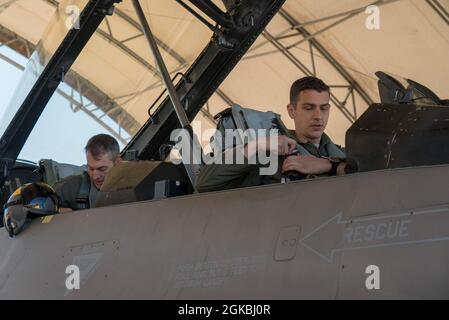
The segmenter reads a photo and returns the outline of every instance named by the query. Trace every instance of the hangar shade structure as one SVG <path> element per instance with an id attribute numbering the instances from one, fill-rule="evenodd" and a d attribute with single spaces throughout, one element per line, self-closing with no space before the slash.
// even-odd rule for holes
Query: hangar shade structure
<path id="1" fill-rule="evenodd" d="M 212 116 L 235 103 L 260 110 L 278 112 L 288 127 L 294 127 L 286 112 L 290 84 L 303 75 L 317 75 L 332 87 L 332 110 L 327 132 L 337 143 L 344 145 L 344 136 L 347 129 L 366 109 L 370 103 L 379 101 L 375 73 L 379 70 L 413 79 L 427 86 L 442 98 L 447 98 L 447 77 L 449 70 L 447 55 L 449 51 L 449 0 L 396 0 L 374 1 L 348 0 L 287 0 L 283 7 L 239 63 L 205 105 L 196 118 L 201 121 L 203 130 L 216 127 Z M 157 70 L 146 39 L 142 32 L 131 1 L 125 0 L 116 6 L 115 13 L 104 20 L 63 80 L 70 90 L 58 89 L 58 93 L 68 100 L 73 111 L 86 113 L 125 144 L 148 119 L 150 113 L 155 110 L 165 87 Z M 88 0 L 0 0 L 0 42 L 30 59 L 21 83 L 8 107 L 3 124 L 8 123 L 21 104 L 24 98 L 68 31 L 67 25 L 74 23 L 77 12 L 87 4 Z M 140 0 L 143 10 L 157 39 L 164 60 L 175 83 L 188 69 L 212 37 L 212 31 L 174 0 Z M 378 13 L 380 29 L 371 29 L 366 26 L 376 18 Z M 221 1 L 214 1 L 220 8 L 225 9 Z M 15 65 L 6 55 L 0 57 Z"/>

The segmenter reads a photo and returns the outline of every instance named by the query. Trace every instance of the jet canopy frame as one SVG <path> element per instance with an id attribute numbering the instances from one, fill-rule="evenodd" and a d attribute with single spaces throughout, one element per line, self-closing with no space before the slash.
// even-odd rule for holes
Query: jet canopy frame
<path id="1" fill-rule="evenodd" d="M 223 12 L 210 0 L 191 0 L 192 4 L 217 23 L 212 37 L 200 55 L 176 85 L 175 89 L 189 121 L 193 120 L 206 102 L 236 65 L 272 18 L 281 8 L 285 0 L 257 0 L 239 1 L 227 0 L 223 1 L 228 12 Z M 81 12 L 78 29 L 74 28 L 69 31 L 39 77 L 9 124 L 0 140 L 0 166 L 2 173 L 1 186 L 8 176 L 8 170 L 12 168 L 21 150 L 48 102 L 83 49 L 106 16 L 114 14 L 114 6 L 122 0 L 90 0 Z M 123 150 L 123 156 L 127 159 L 160 160 L 159 151 L 160 146 L 169 142 L 170 134 L 173 130 L 181 127 L 171 100 L 167 98 L 159 104 L 156 110 Z"/>

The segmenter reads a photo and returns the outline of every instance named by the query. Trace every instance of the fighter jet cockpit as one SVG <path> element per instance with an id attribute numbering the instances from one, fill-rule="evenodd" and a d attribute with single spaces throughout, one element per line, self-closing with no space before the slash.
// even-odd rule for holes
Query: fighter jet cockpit
<path id="1" fill-rule="evenodd" d="M 0 60 L 16 69 L 0 69 L 3 106 L 0 110 L 0 235 L 0 298 L 142 298 L 167 299 L 272 298 L 370 298 L 449 297 L 447 270 L 449 151 L 449 94 L 447 90 L 448 8 L 439 0 L 426 1 L 178 0 L 37 0 L 0 3 Z M 92 183 L 86 143 L 99 133 L 115 138 L 120 150 L 100 187 Z M 64 211 L 54 185 L 77 174 L 95 191 L 95 206 Z M 371 291 L 365 288 L 365 269 L 370 264 L 382 268 L 385 290 Z M 81 290 L 73 291 L 61 281 L 66 266 L 81 266 Z M 255 140 L 265 142 L 262 159 L 252 157 Z M 298 105 L 310 114 L 310 124 L 299 116 Z M 74 198 L 85 200 L 86 190 L 81 186 Z M 295 165 L 304 160 L 315 163 L 306 169 Z M 211 170 L 209 164 L 226 166 L 227 171 Z M 299 104 L 299 97 L 313 97 L 313 101 Z M 301 124 L 316 136 L 302 135 Z M 276 170 L 258 174 L 274 163 Z M 304 94 L 294 91 L 296 82 Z M 33 280 L 26 269 L 33 268 Z"/>
<path id="2" fill-rule="evenodd" d="M 268 63 L 261 57 L 273 55 L 268 47 L 276 47 L 286 59 L 307 75 L 316 74 L 317 63 L 313 58 L 310 66 L 285 53 L 282 48 L 297 49 L 293 33 L 289 35 L 288 24 L 294 25 L 294 20 L 284 8 L 281 13 L 249 50 L 224 86 L 218 86 L 247 49 L 256 26 L 254 8 L 271 16 L 278 2 L 235 4 L 231 1 L 211 6 L 203 4 L 187 5 L 181 1 L 143 7 L 133 2 L 105 1 L 95 5 L 90 1 L 65 0 L 48 5 L 55 11 L 29 59 L 20 82 L 3 117 L 1 126 L 3 158 L 2 204 L 23 184 L 40 181 L 52 185 L 65 177 L 85 171 L 83 145 L 93 133 L 104 132 L 112 135 L 119 141 L 124 161 L 112 171 L 100 192 L 97 207 L 189 195 L 195 192 L 195 180 L 214 139 L 214 130 L 276 129 L 282 134 L 292 127 L 291 119 L 279 105 L 260 102 L 279 99 L 279 95 L 264 97 L 263 89 L 243 94 L 236 101 L 222 89 L 237 90 L 231 79 L 238 76 L 249 84 L 245 77 Z M 334 60 L 334 70 L 328 69 L 330 79 L 339 75 L 346 79 L 338 84 L 329 83 L 331 88 L 330 100 L 334 108 L 331 122 L 344 123 L 348 129 L 335 134 L 334 126 L 330 129 L 339 144 L 345 146 L 348 162 L 347 172 L 351 173 L 421 165 L 448 163 L 449 157 L 437 151 L 448 146 L 444 138 L 446 110 L 448 103 L 419 82 L 376 71 L 378 92 L 371 94 Z M 172 133 L 174 128 L 188 128 L 185 138 L 193 144 L 192 155 L 186 157 L 178 153 L 178 161 L 169 161 L 178 150 Z M 220 145 L 214 153 L 242 144 L 252 137 L 237 134 L 231 145 Z M 330 54 L 312 37 L 310 45 L 324 55 Z M 104 21 L 90 20 L 89 11 L 103 13 Z M 240 21 L 236 26 L 225 13 L 227 9 Z M 423 152 L 419 148 L 426 145 L 430 141 L 435 148 Z M 69 37 L 78 44 L 76 49 L 66 41 Z M 272 80 L 271 91 L 279 90 Z M 182 39 L 188 39 L 188 48 L 182 44 Z M 261 20 L 258 32 L 265 26 Z M 310 37 L 302 30 L 302 37 Z M 359 109 L 363 103 L 367 110 Z M 280 40 L 273 36 L 277 32 Z"/>
<path id="3" fill-rule="evenodd" d="M 425 86 L 413 80 L 391 75 L 384 72 L 377 72 L 380 103 L 371 105 L 368 109 L 348 130 L 346 134 L 346 145 L 349 158 L 353 160 L 358 172 L 394 168 L 444 164 L 449 162 L 448 152 L 444 152 L 449 146 L 444 132 L 449 128 L 446 120 L 449 115 L 449 100 L 441 98 Z"/>
<path id="4" fill-rule="evenodd" d="M 382 103 L 410 104 L 433 105 L 443 105 L 447 106 L 449 104 L 449 100 L 438 97 L 435 93 L 425 86 L 413 80 L 397 76 L 390 75 L 384 72 L 380 71 L 375 73 L 379 80 L 378 82 L 380 101 Z"/>

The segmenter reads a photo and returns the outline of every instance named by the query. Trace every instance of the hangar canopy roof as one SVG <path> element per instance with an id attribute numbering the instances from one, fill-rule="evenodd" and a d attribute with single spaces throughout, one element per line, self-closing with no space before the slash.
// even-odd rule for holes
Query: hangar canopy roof
<path id="1" fill-rule="evenodd" d="M 204 107 L 198 117 L 204 129 L 216 126 L 211 117 L 233 103 L 261 110 L 271 110 L 281 114 L 287 125 L 294 126 L 286 113 L 290 84 L 299 77 L 315 74 L 333 87 L 333 108 L 327 131 L 337 143 L 344 144 L 344 132 L 367 107 L 369 103 L 379 101 L 375 73 L 379 70 L 413 79 L 429 87 L 442 98 L 448 98 L 448 84 L 446 80 L 449 70 L 447 55 L 449 51 L 449 0 L 388 0 L 384 1 L 354 0 L 288 0 L 252 47 Z M 148 119 L 148 110 L 160 95 L 164 87 L 130 1 L 125 0 L 116 6 L 115 14 L 105 19 L 64 79 L 78 93 L 60 91 L 71 103 L 74 111 L 84 111 L 125 143 Z M 25 78 L 10 105 L 3 123 L 7 124 L 21 103 L 20 98 L 27 92 L 68 31 L 67 25 L 86 4 L 88 0 L 0 0 L 0 41 L 31 59 L 24 74 Z M 181 77 L 201 52 L 212 36 L 212 31 L 173 0 L 140 0 L 141 4 L 160 46 L 164 60 L 172 76 Z M 378 6 L 379 28 L 371 29 L 367 27 L 375 21 L 377 10 L 366 10 L 373 3 Z M 214 1 L 220 7 L 225 9 L 220 1 Z"/>

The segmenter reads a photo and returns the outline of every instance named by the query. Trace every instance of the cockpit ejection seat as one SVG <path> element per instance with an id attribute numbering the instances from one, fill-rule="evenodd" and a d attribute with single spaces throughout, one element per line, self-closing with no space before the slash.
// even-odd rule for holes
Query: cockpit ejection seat
<path id="1" fill-rule="evenodd" d="M 43 181 L 49 185 L 53 186 L 56 182 L 68 176 L 81 174 L 85 171 L 87 171 L 87 165 L 78 166 L 64 163 L 60 163 L 50 159 L 41 159 L 39 162 L 39 170 L 43 176 Z"/>
<path id="2" fill-rule="evenodd" d="M 248 108 L 244 108 L 238 105 L 235 105 L 217 114 L 214 118 L 218 121 L 217 128 L 217 132 L 214 136 L 213 142 L 215 151 L 222 151 L 250 141 L 257 137 L 259 129 L 263 129 L 264 134 L 269 134 L 269 129 L 277 129 L 280 134 L 286 134 L 287 130 L 288 130 L 281 120 L 281 118 L 279 114 L 270 111 L 264 112 Z"/>

